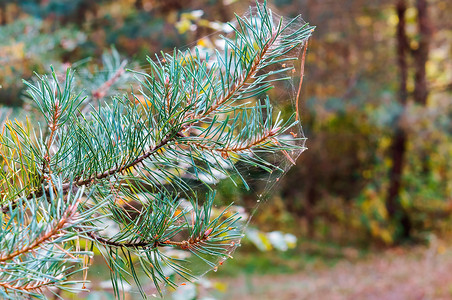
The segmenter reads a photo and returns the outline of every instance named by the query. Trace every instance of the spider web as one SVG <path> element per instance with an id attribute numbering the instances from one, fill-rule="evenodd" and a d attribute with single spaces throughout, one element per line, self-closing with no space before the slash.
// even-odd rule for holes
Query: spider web
<path id="1" fill-rule="evenodd" d="M 213 186 L 217 187 L 224 182 L 235 181 L 234 185 L 226 186 L 234 188 L 241 193 L 246 193 L 245 197 L 237 195 L 233 206 L 227 209 L 241 215 L 240 225 L 238 231 L 242 234 L 249 224 L 253 215 L 257 213 L 260 206 L 269 200 L 280 179 L 295 163 L 297 159 L 306 149 L 305 145 L 306 139 L 300 121 L 287 129 L 280 138 L 285 141 L 299 146 L 296 150 L 283 151 L 261 154 L 263 158 L 271 164 L 270 171 L 247 164 L 238 163 L 234 166 L 246 181 L 246 187 L 240 184 L 240 180 L 219 177 L 206 178 L 206 181 L 211 180 Z M 278 114 L 282 114 L 284 119 L 289 118 L 292 114 L 296 114 L 296 119 L 299 120 L 299 99 L 308 37 L 304 43 L 281 56 L 281 62 L 263 70 L 275 74 L 270 76 L 273 81 L 273 88 L 262 94 L 244 101 L 251 104 L 262 102 L 268 96 L 273 108 L 272 114 L 274 119 Z M 240 246 L 241 238 L 232 241 L 225 252 L 226 256 L 217 258 L 214 267 L 208 266 L 198 259 L 188 260 L 190 270 L 200 277 L 212 269 L 216 271 L 227 257 L 231 257 L 236 248 Z M 296 20 L 286 20 L 271 11 L 272 23 L 277 24 L 281 19 L 283 27 L 287 25 L 287 34 L 291 34 L 306 24 L 299 16 Z M 221 31 L 216 35 L 208 37 L 212 45 L 219 45 L 221 51 L 222 39 Z M 254 7 L 243 18 L 251 21 L 257 14 L 258 8 Z M 224 198 L 219 195 L 221 199 L 217 201 L 214 208 L 218 210 L 230 203 L 224 203 Z M 201 50 L 208 52 L 215 61 L 215 56 L 211 48 L 205 48 Z M 230 33 L 223 32 L 226 38 L 231 37 Z M 233 22 L 230 26 L 236 26 L 238 22 Z M 280 73 L 274 71 L 289 69 Z M 297 60 L 284 60 L 295 57 Z"/>

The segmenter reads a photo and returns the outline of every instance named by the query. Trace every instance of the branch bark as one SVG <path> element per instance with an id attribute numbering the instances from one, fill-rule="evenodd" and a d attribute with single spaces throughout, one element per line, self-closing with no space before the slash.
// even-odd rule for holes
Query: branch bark
<path id="1" fill-rule="evenodd" d="M 125 248 L 153 248 L 169 246 L 175 246 L 185 250 L 208 239 L 208 233 L 201 236 L 181 241 L 175 241 L 169 240 L 161 241 L 157 240 L 151 241 L 127 242 L 119 242 L 99 236 L 93 232 L 86 232 L 87 236 L 101 244 L 114 247 Z"/>

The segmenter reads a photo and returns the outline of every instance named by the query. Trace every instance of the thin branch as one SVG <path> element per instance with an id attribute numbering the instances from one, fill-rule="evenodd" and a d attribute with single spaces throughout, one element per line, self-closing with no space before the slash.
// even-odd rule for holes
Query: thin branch
<path id="1" fill-rule="evenodd" d="M 300 69 L 301 69 L 299 86 L 298 89 L 296 99 L 296 103 L 295 101 L 296 107 L 296 119 L 298 122 L 299 118 L 299 98 L 301 93 L 301 89 L 304 76 L 304 72 L 305 58 L 308 45 L 308 40 L 306 40 L 302 56 Z"/>
<path id="2" fill-rule="evenodd" d="M 106 238 L 97 235 L 96 233 L 90 231 L 84 233 L 91 238 L 99 243 L 110 246 L 117 247 L 139 248 L 150 247 L 148 246 L 153 245 L 153 243 L 145 242 L 116 242 Z"/>
<path id="3" fill-rule="evenodd" d="M 69 224 L 71 220 L 76 214 L 78 205 L 78 200 L 76 204 L 69 206 L 61 218 L 53 227 L 53 228 L 42 235 L 29 245 L 5 256 L 0 256 L 0 264 L 4 264 L 5 262 L 25 253 L 29 252 L 43 244 L 47 242 L 51 239 L 58 234 Z"/>
<path id="4" fill-rule="evenodd" d="M 117 82 L 124 72 L 125 64 L 126 66 L 126 61 L 123 61 L 118 69 L 110 79 L 103 83 L 100 87 L 96 89 L 91 92 L 92 96 L 95 100 L 99 100 L 103 98 L 114 83 Z"/>
<path id="5" fill-rule="evenodd" d="M 0 283 L 0 287 L 4 288 L 6 290 L 15 290 L 29 292 L 35 290 L 39 290 L 39 291 L 43 288 L 55 283 L 56 282 L 49 279 L 43 281 L 29 282 L 24 285 L 13 285 L 9 283 L 1 282 Z"/>
<path id="6" fill-rule="evenodd" d="M 74 186 L 79 186 L 77 187 L 85 186 L 99 180 L 112 176 L 116 174 L 121 173 L 137 165 L 154 154 L 159 150 L 179 136 L 177 134 L 172 137 L 169 133 L 158 145 L 154 147 L 150 150 L 139 156 L 131 162 L 126 165 L 121 166 L 113 168 L 102 173 L 93 175 L 87 179 L 83 179 L 73 182 L 69 182 L 62 185 L 62 190 L 65 191 Z M 49 187 L 45 187 L 44 189 L 32 194 L 27 197 L 28 200 L 34 197 L 40 197 L 45 193 L 47 194 L 49 190 Z M 10 210 L 8 204 L 1 206 L 2 213 L 8 213 Z M 13 209 L 17 204 L 17 200 L 11 202 Z"/>
<path id="7" fill-rule="evenodd" d="M 263 47 L 261 52 L 255 57 L 250 68 L 248 72 L 238 84 L 235 84 L 233 88 L 229 90 L 229 92 L 222 98 L 218 100 L 209 107 L 205 112 L 200 115 L 195 115 L 191 114 L 186 117 L 194 119 L 200 118 L 199 122 L 213 113 L 215 113 L 218 109 L 220 107 L 233 97 L 235 93 L 236 93 L 247 84 L 248 80 L 249 80 L 255 76 L 259 70 L 259 66 L 264 57 L 267 53 L 270 48 L 276 40 L 277 36 L 277 32 L 275 31 L 272 36 L 268 43 Z"/>
<path id="8" fill-rule="evenodd" d="M 72 185 L 79 186 L 84 186 L 90 184 L 94 181 L 100 180 L 109 177 L 127 170 L 142 162 L 154 154 L 169 143 L 175 139 L 178 135 L 171 136 L 169 133 L 158 145 L 152 148 L 148 151 L 134 159 L 133 161 L 125 165 L 113 168 L 102 173 L 94 175 L 86 179 L 75 181 Z M 63 190 L 68 190 L 72 183 L 63 184 Z"/>
<path id="9" fill-rule="evenodd" d="M 162 241 L 157 240 L 150 242 L 146 241 L 134 242 L 119 242 L 99 236 L 93 232 L 85 232 L 87 236 L 88 236 L 97 242 L 107 246 L 123 248 L 153 248 L 169 246 L 175 246 L 185 250 L 208 239 L 208 234 L 206 234 L 193 238 L 181 241 L 174 241 L 170 240 Z"/>
<path id="10" fill-rule="evenodd" d="M 51 122 L 49 122 L 48 126 L 50 130 L 50 134 L 49 139 L 47 143 L 47 150 L 49 156 L 49 150 L 52 144 L 54 137 L 55 133 L 59 126 L 58 127 L 58 122 L 62 114 L 61 107 L 57 98 L 54 107 L 54 111 L 53 113 Z"/>
<path id="11" fill-rule="evenodd" d="M 220 148 L 216 148 L 212 146 L 204 145 L 198 142 L 193 142 L 187 141 L 187 143 L 195 146 L 201 149 L 209 151 L 216 151 L 221 153 L 236 152 L 240 152 L 244 151 L 249 150 L 254 147 L 264 144 L 273 138 L 280 129 L 279 127 L 264 133 L 260 138 L 258 138 L 251 142 L 244 145 L 242 143 L 231 146 L 225 146 Z"/>

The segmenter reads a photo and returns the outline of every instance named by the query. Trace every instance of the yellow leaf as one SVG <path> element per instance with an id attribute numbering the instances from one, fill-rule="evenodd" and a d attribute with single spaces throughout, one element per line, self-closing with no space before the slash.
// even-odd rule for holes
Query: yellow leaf
<path id="1" fill-rule="evenodd" d="M 186 19 L 181 19 L 180 21 L 175 24 L 176 29 L 178 30 L 179 34 L 183 34 L 187 32 L 190 28 L 192 24 L 190 20 Z"/>
<path id="2" fill-rule="evenodd" d="M 227 291 L 228 285 L 226 283 L 220 282 L 214 282 L 213 285 L 214 288 L 219 291 L 223 293 Z"/>

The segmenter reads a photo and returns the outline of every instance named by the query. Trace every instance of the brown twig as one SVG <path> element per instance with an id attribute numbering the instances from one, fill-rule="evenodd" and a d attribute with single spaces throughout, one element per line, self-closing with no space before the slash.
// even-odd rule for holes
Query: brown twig
<path id="1" fill-rule="evenodd" d="M 76 204 L 69 206 L 59 221 L 54 224 L 53 228 L 52 228 L 34 241 L 30 244 L 9 254 L 4 256 L 0 256 L 0 264 L 4 264 L 5 262 L 25 253 L 29 252 L 36 248 L 45 243 L 61 232 L 70 222 L 77 212 L 78 202 Z"/>
<path id="2" fill-rule="evenodd" d="M 99 236 L 95 233 L 90 231 L 89 232 L 85 232 L 85 234 L 97 242 L 106 245 L 114 247 L 125 248 L 153 248 L 169 246 L 175 246 L 180 248 L 186 250 L 195 245 L 205 241 L 209 238 L 209 234 L 204 234 L 197 237 L 181 241 L 177 241 L 167 240 L 163 241 L 155 240 L 151 242 L 146 241 L 134 242 L 121 242 L 113 241 L 109 239 Z"/>
<path id="3" fill-rule="evenodd" d="M 248 73 L 244 78 L 235 88 L 231 89 L 227 95 L 216 103 L 211 106 L 204 114 L 204 116 L 209 115 L 214 112 L 222 105 L 226 102 L 233 97 L 234 94 L 242 88 L 247 82 L 250 79 L 255 75 L 259 69 L 258 67 L 260 63 L 268 51 L 275 41 L 277 36 L 275 31 L 270 40 L 264 47 L 260 53 L 254 59 L 251 67 Z"/>
<path id="4" fill-rule="evenodd" d="M 57 98 L 54 107 L 54 111 L 52 116 L 52 120 L 49 122 L 48 126 L 50 130 L 50 134 L 49 139 L 47 143 L 47 150 L 49 151 L 50 148 L 53 141 L 54 135 L 56 131 L 58 128 L 58 122 L 60 118 L 62 113 L 60 104 L 59 103 L 58 99 Z"/>
<path id="5" fill-rule="evenodd" d="M 51 158 L 50 149 L 52 145 L 55 135 L 56 132 L 59 127 L 58 123 L 60 118 L 62 114 L 61 107 L 58 99 L 57 98 L 53 108 L 54 109 L 51 121 L 50 120 L 48 126 L 50 130 L 50 135 L 47 142 L 46 153 L 44 156 L 42 167 L 42 181 L 46 179 L 50 179 L 51 181 L 50 177 L 46 174 L 47 172 L 50 176 L 51 170 Z M 46 172 L 46 168 L 47 166 L 47 170 Z"/>
<path id="6" fill-rule="evenodd" d="M 54 223 L 53 227 L 45 233 L 39 237 L 33 242 L 29 245 L 15 251 L 14 252 L 4 256 L 0 256 L 0 265 L 21 255 L 26 253 L 33 252 L 37 248 L 56 237 L 61 231 L 65 229 L 77 213 L 77 209 L 79 202 L 77 201 L 76 203 L 68 207 L 59 221 Z M 46 287 L 55 283 L 56 282 L 50 279 L 47 279 L 42 281 L 36 281 L 28 282 L 24 284 L 20 284 L 16 283 L 20 280 L 16 280 L 9 282 L 0 282 L 0 286 L 6 290 L 15 290 L 27 292 L 35 290 L 40 292 L 42 288 Z M 74 258 L 70 253 L 56 244 L 55 244 L 58 248 L 64 252 L 70 257 Z"/>
<path id="7" fill-rule="evenodd" d="M 188 114 L 186 119 L 196 119 L 200 118 L 200 121 L 207 117 L 218 110 L 218 108 L 224 104 L 233 97 L 235 93 L 236 93 L 247 84 L 248 81 L 258 72 L 259 68 L 258 68 L 260 63 L 270 48 L 276 40 L 277 36 L 276 33 L 278 32 L 273 32 L 272 36 L 268 43 L 263 47 L 261 52 L 255 57 L 249 70 L 245 77 L 242 75 L 243 79 L 237 84 L 234 84 L 233 86 L 225 96 L 218 100 L 209 107 L 205 112 L 200 115 Z"/>
<path id="8" fill-rule="evenodd" d="M 124 68 L 126 64 L 126 61 L 123 61 L 118 69 L 110 79 L 103 83 L 100 87 L 96 89 L 91 92 L 92 96 L 95 100 L 99 100 L 103 98 L 114 83 L 117 82 L 121 75 L 125 72 Z"/>
<path id="9" fill-rule="evenodd" d="M 298 122 L 299 118 L 299 98 L 301 93 L 301 89 L 304 76 L 304 72 L 305 58 L 308 45 L 308 40 L 306 40 L 302 56 L 300 69 L 301 69 L 299 85 L 296 98 L 296 103 L 295 101 L 296 107 L 296 119 Z"/>
<path id="10" fill-rule="evenodd" d="M 244 145 L 243 144 L 239 144 L 231 146 L 225 146 L 220 148 L 216 148 L 212 146 L 203 145 L 203 144 L 196 142 L 194 142 L 186 141 L 186 143 L 193 145 L 201 149 L 223 153 L 233 152 L 240 152 L 244 151 L 249 150 L 254 147 L 261 145 L 267 142 L 273 138 L 280 129 L 279 127 L 268 131 L 265 133 L 260 137 L 251 142 Z"/>
<path id="11" fill-rule="evenodd" d="M 168 134 L 159 144 L 152 148 L 148 151 L 134 159 L 133 161 L 125 165 L 113 168 L 102 173 L 94 175 L 86 179 L 82 179 L 72 183 L 72 185 L 79 186 L 84 186 L 90 184 L 94 181 L 100 180 L 109 177 L 127 170 L 142 162 L 154 154 L 173 140 L 174 140 L 177 135 L 172 136 Z M 63 184 L 63 190 L 67 190 L 71 187 L 71 183 Z"/>
<path id="12" fill-rule="evenodd" d="M 17 290 L 21 291 L 28 292 L 35 290 L 40 290 L 43 288 L 55 283 L 55 282 L 49 279 L 42 281 L 29 282 L 24 285 L 14 285 L 9 283 L 1 282 L 0 283 L 0 287 L 4 288 L 6 290 Z"/>
<path id="13" fill-rule="evenodd" d="M 142 162 L 154 154 L 169 143 L 175 139 L 178 135 L 171 136 L 169 133 L 160 143 L 148 151 L 138 157 L 128 164 L 113 168 L 102 173 L 93 175 L 88 178 L 79 180 L 71 183 L 70 182 L 63 184 L 62 189 L 64 192 L 75 186 L 79 187 L 84 186 L 91 184 L 96 181 L 109 177 L 127 170 Z M 44 193 L 48 193 L 50 187 L 48 187 L 43 190 L 40 190 L 28 196 L 27 199 L 32 199 L 34 195 L 34 197 L 41 197 Z M 3 205 L 1 208 L 2 213 L 9 213 L 9 205 Z M 18 200 L 12 202 L 13 209 L 16 205 Z"/>

